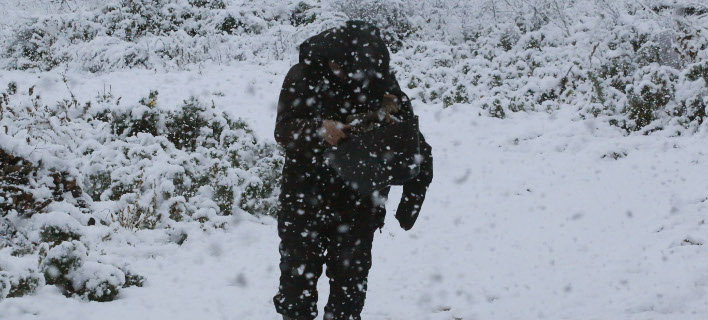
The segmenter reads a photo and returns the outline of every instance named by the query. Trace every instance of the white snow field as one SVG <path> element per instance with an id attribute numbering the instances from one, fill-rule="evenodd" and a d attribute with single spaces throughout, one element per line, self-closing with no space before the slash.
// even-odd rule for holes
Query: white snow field
<path id="1" fill-rule="evenodd" d="M 707 127 L 690 136 L 670 137 L 663 133 L 624 136 L 621 130 L 597 119 L 577 120 L 571 111 L 515 113 L 502 121 L 464 103 L 447 108 L 415 101 L 414 108 L 421 118 L 421 129 L 434 150 L 435 177 L 418 222 L 410 232 L 402 231 L 393 216 L 401 190 L 394 188 L 389 201 L 386 225 L 376 236 L 364 320 L 510 319 L 708 319 L 708 256 L 705 217 L 708 212 Z M 54 286 L 43 286 L 35 295 L 0 300 L 0 319 L 16 320 L 25 319 L 279 319 L 270 300 L 278 287 L 278 239 L 274 219 L 240 215 L 223 230 L 192 231 L 182 247 L 168 240 L 163 232 L 139 231 L 105 250 L 131 264 L 134 270 L 147 278 L 146 286 L 123 289 L 116 301 L 102 303 L 64 297 Z M 72 90 L 80 101 L 92 98 L 105 86 L 126 101 L 134 101 L 158 89 L 162 105 L 170 106 L 193 95 L 214 100 L 216 106 L 246 119 L 258 136 L 271 142 L 278 91 L 288 65 L 280 62 L 266 67 L 244 64 L 168 72 L 129 70 L 100 74 L 66 73 Z M 1 71 L 0 86 L 15 80 L 22 89 L 36 82 L 46 101 L 68 95 L 58 72 L 33 73 Z M 320 280 L 320 311 L 327 299 L 327 280 L 324 274 Z"/>

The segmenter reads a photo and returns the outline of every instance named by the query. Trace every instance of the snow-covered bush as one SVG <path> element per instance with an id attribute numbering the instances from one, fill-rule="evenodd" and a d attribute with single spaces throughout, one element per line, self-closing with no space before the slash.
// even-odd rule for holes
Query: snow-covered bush
<path id="1" fill-rule="evenodd" d="M 5 39 L 4 52 L 6 67 L 23 70 L 30 69 L 49 70 L 63 64 L 93 72 L 122 68 L 182 68 L 192 64 L 207 61 L 222 63 L 237 60 L 258 60 L 265 62 L 273 58 L 282 59 L 285 52 L 293 53 L 296 45 L 307 37 L 343 19 L 343 15 L 321 14 L 320 4 L 293 0 L 284 2 L 274 0 L 239 3 L 217 0 L 113 0 L 105 3 L 97 9 L 80 12 L 64 12 L 49 16 L 40 16 L 27 18 L 12 31 L 12 36 Z M 323 21 L 313 25 L 316 18 Z M 295 30 L 296 26 L 307 31 Z"/>
<path id="2" fill-rule="evenodd" d="M 81 187 L 93 201 L 113 201 L 115 210 L 103 222 L 118 221 L 127 228 L 153 228 L 168 221 L 196 220 L 205 221 L 219 215 L 231 214 L 235 210 L 241 210 L 254 214 L 273 214 L 278 190 L 277 180 L 283 159 L 275 145 L 259 142 L 245 123 L 195 99 L 186 100 L 178 109 L 168 111 L 160 106 L 156 91 L 133 106 L 120 106 L 120 99 L 107 94 L 91 103 L 66 102 L 53 107 L 42 105 L 36 93 L 9 95 L 6 115 L 0 122 L 8 129 L 5 135 L 20 143 L 41 144 L 53 151 L 53 155 L 64 160 L 65 169 L 77 175 L 74 184 Z M 45 235 L 64 241 L 68 233 L 46 228 Z M 69 180 L 53 178 L 55 182 Z M 56 194 L 66 194 L 63 188 Z"/>
<path id="3" fill-rule="evenodd" d="M 630 84 L 626 86 L 629 100 L 626 112 L 631 123 L 627 123 L 627 127 L 634 130 L 645 127 L 661 116 L 661 113 L 669 109 L 668 104 L 672 102 L 676 88 L 676 84 L 678 77 L 674 69 L 660 68 L 644 67 L 633 75 L 637 78 Z"/>
<path id="4" fill-rule="evenodd" d="M 425 20 L 411 41 L 393 57 L 394 67 L 402 84 L 412 91 L 412 98 L 447 106 L 458 103 L 469 104 L 487 110 L 490 116 L 505 117 L 520 111 L 537 111 L 552 112 L 561 108 L 577 109 L 579 118 L 601 117 L 629 131 L 658 129 L 675 124 L 690 128 L 702 122 L 705 112 L 706 85 L 700 79 L 702 62 L 708 61 L 708 33 L 699 25 L 705 25 L 707 17 L 703 15 L 677 15 L 672 7 L 656 7 L 621 1 L 614 4 L 583 2 L 537 1 L 482 1 L 467 5 L 450 1 L 422 2 L 413 11 Z M 420 21 L 413 17 L 409 21 Z"/>
<path id="5" fill-rule="evenodd" d="M 333 2 L 333 9 L 343 12 L 349 19 L 356 20 L 362 20 L 374 24 L 382 30 L 382 37 L 392 51 L 396 52 L 403 46 L 403 42 L 415 32 L 415 28 L 408 19 L 411 15 L 412 7 L 409 2 L 400 0 L 337 0 Z"/>
<path id="6" fill-rule="evenodd" d="M 246 123 L 194 98 L 188 99 L 176 108 L 162 108 L 156 91 L 134 104 L 121 104 L 109 91 L 86 103 L 80 103 L 72 96 L 53 105 L 45 105 L 34 88 L 19 88 L 13 83 L 2 95 L 0 112 L 0 158 L 2 165 L 0 179 L 2 215 L 0 222 L 0 255 L 11 263 L 0 264 L 0 291 L 5 298 L 28 294 L 45 283 L 58 286 L 68 296 L 76 296 L 96 301 L 114 300 L 123 286 L 142 286 L 146 279 L 123 266 L 117 266 L 110 256 L 104 256 L 102 242 L 111 241 L 112 235 L 137 229 L 156 229 L 175 230 L 175 242 L 181 244 L 187 236 L 178 224 L 195 226 L 200 230 L 209 227 L 223 227 L 227 220 L 219 216 L 239 212 L 254 214 L 273 214 L 278 193 L 278 178 L 284 159 L 275 145 L 258 141 Z"/>
<path id="7" fill-rule="evenodd" d="M 112 265 L 91 260 L 84 244 L 79 241 L 65 241 L 54 246 L 44 246 L 40 251 L 40 267 L 47 284 L 59 287 L 66 296 L 76 295 L 92 301 L 104 302 L 115 300 L 121 288 L 126 287 L 126 275 L 122 270 Z M 129 284 L 134 285 L 142 284 L 135 280 L 135 275 Z"/>
<path id="8" fill-rule="evenodd" d="M 123 270 L 125 277 L 125 281 L 123 285 L 123 288 L 135 286 L 138 287 L 143 287 L 144 284 L 146 280 L 143 276 L 133 273 L 129 271 Z"/>
<path id="9" fill-rule="evenodd" d="M 43 226 L 40 232 L 41 240 L 52 245 L 57 245 L 63 242 L 69 241 L 80 240 L 81 236 L 74 226 L 68 224 L 62 225 L 47 225 Z"/>
<path id="10" fill-rule="evenodd" d="M 96 72 L 120 68 L 181 69 L 203 62 L 218 63 L 246 60 L 261 64 L 274 60 L 295 60 L 298 44 L 308 37 L 348 19 L 361 19 L 377 25 L 395 53 L 392 61 L 402 85 L 411 91 L 413 99 L 449 106 L 453 104 L 469 104 L 485 110 L 490 116 L 505 117 L 517 112 L 552 112 L 561 108 L 577 110 L 578 118 L 601 117 L 631 132 L 648 127 L 657 129 L 675 124 L 692 128 L 704 121 L 706 86 L 698 81 L 708 54 L 708 31 L 700 27 L 707 22 L 700 3 L 689 2 L 673 6 L 650 0 L 646 5 L 631 1 L 563 2 L 548 0 L 407 1 L 356 0 L 296 1 L 114 0 L 83 12 L 63 12 L 57 15 L 31 17 L 18 24 L 4 40 L 6 68 L 46 70 L 62 66 Z M 142 122 L 133 118 L 134 131 L 157 135 L 152 109 L 145 105 Z M 649 88 L 658 86 L 657 81 L 666 84 L 652 90 L 670 95 L 669 101 L 648 100 Z M 648 80 L 660 68 L 663 80 Z M 117 132 L 126 129 L 121 121 L 115 121 Z"/>
<path id="11" fill-rule="evenodd" d="M 7 256 L 3 253 L 0 254 L 3 260 L 0 264 L 0 301 L 4 298 L 10 298 L 19 297 L 34 293 L 36 289 L 44 285 L 44 277 L 40 274 L 36 268 L 36 262 L 34 266 L 26 264 L 27 259 L 23 259 L 12 256 Z M 24 261 L 17 261 L 19 260 L 26 260 Z M 11 263 L 13 262 L 20 262 L 18 263 Z"/>
<path id="12" fill-rule="evenodd" d="M 72 294 L 75 292 L 72 279 L 70 275 L 74 271 L 80 267 L 86 258 L 88 254 L 86 247 L 79 241 L 66 241 L 52 247 L 46 246 L 40 252 L 40 269 L 44 275 L 47 284 L 57 286 L 66 294 Z"/>
<path id="13" fill-rule="evenodd" d="M 76 294 L 92 301 L 106 302 L 114 300 L 118 295 L 120 288 L 124 287 L 126 282 L 125 275 L 121 270 L 114 266 L 94 261 L 88 261 L 73 270 L 66 276 L 71 279 L 72 291 Z"/>
<path id="14" fill-rule="evenodd" d="M 85 207 L 85 203 L 82 198 L 83 193 L 73 177 L 64 172 L 59 172 L 53 169 L 42 168 L 21 157 L 13 156 L 0 148 L 0 184 L 0 215 L 4 217 L 10 213 L 28 216 L 41 211 L 52 202 L 67 200 L 74 202 L 81 207 Z"/>
<path id="15" fill-rule="evenodd" d="M 36 214 L 25 220 L 6 220 L 8 224 L 18 223 L 23 226 L 23 234 L 28 235 L 34 244 L 27 247 L 0 246 L 0 299 L 7 297 L 18 297 L 31 294 L 38 288 L 46 284 L 57 286 L 65 296 L 75 296 L 94 301 L 110 301 L 115 299 L 122 288 L 133 286 L 143 286 L 145 278 L 135 273 L 125 264 L 116 264 L 116 260 L 107 255 L 102 249 L 95 247 L 110 237 L 105 235 L 101 241 L 96 242 L 95 233 L 88 232 L 88 228 L 97 228 L 92 226 L 83 226 L 77 219 L 78 210 L 71 214 L 55 211 L 50 213 Z"/>
<path id="16" fill-rule="evenodd" d="M 682 84 L 686 89 L 676 91 L 677 99 L 681 104 L 675 108 L 673 115 L 685 124 L 689 125 L 694 123 L 700 125 L 706 119 L 708 110 L 708 61 L 691 65 L 686 71 L 685 80 Z"/>
<path id="17" fill-rule="evenodd" d="M 147 225 L 154 225 L 159 220 L 169 217 L 178 221 L 191 218 L 206 219 L 217 214 L 229 214 L 237 208 L 256 214 L 272 214 L 278 183 L 274 179 L 283 161 L 274 146 L 258 142 L 246 124 L 225 114 L 217 112 L 213 106 L 208 107 L 195 99 L 186 100 L 179 109 L 168 112 L 157 107 L 157 93 L 152 93 L 149 99 L 144 99 L 138 107 L 120 111 L 113 111 L 108 117 L 114 134 L 126 140 L 115 147 L 124 152 L 118 154 L 111 149 L 93 152 L 89 165 L 92 177 L 99 180 L 89 189 L 97 199 L 124 200 L 127 205 L 123 210 L 133 210 L 139 215 L 151 215 L 154 220 Z M 254 188 L 265 191 L 253 192 Z"/>

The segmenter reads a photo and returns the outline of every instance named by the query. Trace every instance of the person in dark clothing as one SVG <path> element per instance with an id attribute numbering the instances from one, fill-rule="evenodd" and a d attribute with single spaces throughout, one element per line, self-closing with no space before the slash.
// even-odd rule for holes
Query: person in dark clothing
<path id="1" fill-rule="evenodd" d="M 414 117 L 410 102 L 389 69 L 389 53 L 376 27 L 360 21 L 348 21 L 346 25 L 328 30 L 305 41 L 300 47 L 299 63 L 293 66 L 286 76 L 280 93 L 274 138 L 284 148 L 286 157 L 282 175 L 278 212 L 278 231 L 280 239 L 280 267 L 281 273 L 279 290 L 273 300 L 277 311 L 287 319 L 314 319 L 317 314 L 316 304 L 318 299 L 316 284 L 325 264 L 330 285 L 330 294 L 323 319 L 360 319 L 366 294 L 368 273 L 371 266 L 371 250 L 375 230 L 382 227 L 385 214 L 384 203 L 388 195 L 389 187 L 364 196 L 356 192 L 326 164 L 322 151 L 346 139 L 352 115 L 374 112 L 383 109 L 392 116 L 403 119 Z M 420 173 L 403 185 L 403 195 L 395 216 L 404 229 L 409 230 L 416 220 L 432 177 L 432 161 L 431 148 L 420 134 Z"/>

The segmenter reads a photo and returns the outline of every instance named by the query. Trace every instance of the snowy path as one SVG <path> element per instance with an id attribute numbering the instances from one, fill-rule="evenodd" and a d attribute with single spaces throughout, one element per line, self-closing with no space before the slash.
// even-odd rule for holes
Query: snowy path
<path id="1" fill-rule="evenodd" d="M 418 105 L 422 128 L 434 151 L 435 177 L 420 219 L 412 231 L 403 232 L 392 217 L 401 190 L 392 191 L 386 227 L 376 235 L 368 298 L 363 317 L 368 320 L 503 319 L 704 319 L 708 311 L 708 250 L 703 246 L 679 246 L 685 237 L 708 238 L 687 225 L 707 210 L 699 202 L 708 196 L 708 176 L 703 162 L 708 151 L 704 137 L 672 138 L 652 137 L 622 137 L 612 129 L 590 121 L 570 122 L 570 115 L 517 114 L 505 121 L 478 115 L 476 111 L 460 106 L 441 110 L 440 106 Z M 152 239 L 121 252 L 134 268 L 149 279 L 148 287 L 124 289 L 119 300 L 109 303 L 84 302 L 65 298 L 48 286 L 34 296 L 0 302 L 0 319 L 24 319 L 277 319 L 270 300 L 277 287 L 278 239 L 272 218 L 260 222 L 248 220 L 235 223 L 226 230 L 193 235 L 180 247 L 163 239 Z M 233 93 L 247 109 L 242 114 L 259 125 L 255 131 L 265 137 L 272 131 L 273 95 L 278 86 L 277 76 L 269 75 L 252 89 Z M 167 82 L 166 96 L 177 101 L 180 83 Z M 325 276 L 320 280 L 320 311 L 328 293 Z M 87 81 L 85 92 L 92 95 L 98 85 Z M 269 107 L 265 111 L 259 101 L 265 91 Z M 239 88 L 257 82 L 244 80 L 235 84 Z M 617 160 L 602 155 L 628 153 Z M 235 85 L 216 83 L 211 90 Z M 144 82 L 161 83 L 158 79 L 141 78 Z M 234 98 L 228 90 L 222 101 Z"/>

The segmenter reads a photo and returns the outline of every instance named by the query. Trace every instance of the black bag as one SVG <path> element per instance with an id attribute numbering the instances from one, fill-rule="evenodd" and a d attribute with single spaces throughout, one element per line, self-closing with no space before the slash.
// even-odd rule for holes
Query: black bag
<path id="1" fill-rule="evenodd" d="M 325 150 L 325 157 L 328 164 L 361 195 L 369 195 L 376 191 L 392 185 L 401 185 L 408 180 L 414 178 L 420 171 L 419 161 L 420 141 L 417 116 L 409 120 L 390 124 L 351 136 L 337 146 Z"/>

